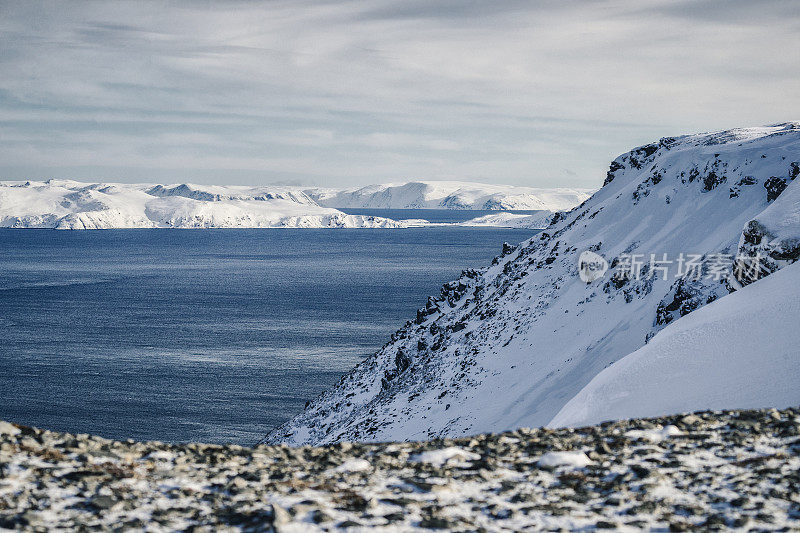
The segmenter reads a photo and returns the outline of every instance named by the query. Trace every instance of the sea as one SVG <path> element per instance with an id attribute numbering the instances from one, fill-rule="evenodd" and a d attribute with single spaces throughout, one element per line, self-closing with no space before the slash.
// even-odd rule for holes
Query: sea
<path id="1" fill-rule="evenodd" d="M 380 348 L 444 283 L 457 278 L 463 269 L 485 266 L 499 253 L 503 242 L 518 243 L 532 236 L 536 230 L 436 226 L 404 229 L 147 229 L 90 231 L 0 230 L 0 419 L 61 431 L 96 434 L 110 438 L 251 445 L 296 413 L 359 362 Z M 421 213 L 410 210 L 345 210 L 354 213 L 410 218 L 437 218 L 437 222 L 461 221 L 483 214 L 474 212 Z"/>

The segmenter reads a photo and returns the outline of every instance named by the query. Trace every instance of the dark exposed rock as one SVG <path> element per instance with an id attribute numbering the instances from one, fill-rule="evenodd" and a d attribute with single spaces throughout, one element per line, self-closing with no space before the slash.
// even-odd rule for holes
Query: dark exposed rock
<path id="1" fill-rule="evenodd" d="M 738 197 L 741 191 L 742 187 L 756 184 L 757 180 L 752 176 L 745 176 L 738 181 L 734 186 L 730 188 L 729 195 L 730 198 Z"/>
<path id="2" fill-rule="evenodd" d="M 555 213 L 554 214 L 551 220 L 550 225 L 551 226 L 555 225 L 560 222 L 566 218 L 566 213 L 559 211 Z"/>
<path id="3" fill-rule="evenodd" d="M 758 222 L 754 220 L 750 220 L 747 224 L 743 232 L 743 242 L 752 245 L 759 245 L 767 234 L 767 230 Z"/>
<path id="4" fill-rule="evenodd" d="M 400 351 L 399 349 L 395 358 L 395 365 L 398 373 L 402 373 L 404 371 L 410 366 L 411 360 L 409 356 L 401 349 Z M 421 350 L 425 348 L 423 345 L 420 349 Z"/>
<path id="5" fill-rule="evenodd" d="M 504 257 L 514 252 L 517 248 L 518 247 L 507 242 L 503 242 L 502 246 L 501 257 Z"/>
<path id="6" fill-rule="evenodd" d="M 635 168 L 640 169 L 648 162 L 651 157 L 658 149 L 659 145 L 654 143 L 640 147 L 630 152 L 628 157 L 631 166 Z"/>
<path id="7" fill-rule="evenodd" d="M 712 293 L 708 293 L 704 285 L 692 282 L 690 279 L 682 278 L 676 281 L 665 298 L 658 304 L 656 312 L 656 317 L 654 321 L 654 326 L 663 326 L 670 323 L 677 318 L 684 316 L 698 308 L 716 299 L 716 295 Z"/>
<path id="8" fill-rule="evenodd" d="M 785 178 L 781 178 L 773 176 L 768 179 L 764 182 L 764 186 L 767 192 L 767 196 L 766 197 L 768 202 L 774 201 L 786 188 L 788 185 L 788 180 Z"/>
<path id="9" fill-rule="evenodd" d="M 606 177 L 604 181 L 603 186 L 605 186 L 612 182 L 615 176 L 615 172 L 624 168 L 623 165 L 616 161 L 612 161 Z"/>
<path id="10" fill-rule="evenodd" d="M 708 192 L 714 189 L 719 185 L 725 182 L 728 179 L 723 175 L 719 175 L 714 171 L 710 171 L 703 179 L 703 190 Z"/>

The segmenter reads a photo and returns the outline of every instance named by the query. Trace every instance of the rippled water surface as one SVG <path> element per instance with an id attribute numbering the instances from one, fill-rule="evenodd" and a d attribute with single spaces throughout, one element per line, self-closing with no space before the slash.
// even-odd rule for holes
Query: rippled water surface
<path id="1" fill-rule="evenodd" d="M 121 230 L 66 232 L 50 230 L 0 230 L 0 418 L 59 430 L 94 433 L 114 438 L 253 443 L 265 432 L 284 421 L 363 358 L 378 349 L 445 282 L 455 278 L 463 268 L 485 266 L 499 251 L 503 241 L 518 242 L 531 236 L 532 230 L 439 227 L 396 230 L 324 230 L 302 229 L 243 230 Z"/>

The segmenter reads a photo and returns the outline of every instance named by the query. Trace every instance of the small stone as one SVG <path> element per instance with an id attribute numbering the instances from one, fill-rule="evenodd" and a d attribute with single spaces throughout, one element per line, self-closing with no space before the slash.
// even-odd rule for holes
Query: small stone
<path id="1" fill-rule="evenodd" d="M 111 509 L 120 505 L 122 503 L 110 496 L 104 495 L 94 497 L 91 501 L 91 506 L 99 510 L 106 510 Z"/>
<path id="2" fill-rule="evenodd" d="M 454 528 L 458 524 L 444 517 L 438 516 L 429 516 L 422 519 L 419 524 L 419 527 L 423 528 L 436 529 L 450 529 Z"/>
<path id="3" fill-rule="evenodd" d="M 318 524 L 331 521 L 332 519 L 328 514 L 318 508 L 311 513 L 311 519 L 313 522 Z"/>
<path id="4" fill-rule="evenodd" d="M 735 507 L 742 507 L 747 504 L 749 500 L 747 497 L 742 496 L 734 499 L 730 501 L 730 504 Z"/>
<path id="5" fill-rule="evenodd" d="M 605 501 L 606 505 L 613 506 L 619 506 L 622 504 L 622 500 L 623 499 L 618 496 L 609 496 Z"/>
<path id="6" fill-rule="evenodd" d="M 702 421 L 700 418 L 694 415 L 686 415 L 680 419 L 681 424 L 685 426 L 690 426 L 698 424 Z"/>
<path id="7" fill-rule="evenodd" d="M 245 489 L 248 485 L 246 480 L 241 477 L 235 477 L 229 482 L 228 487 L 229 491 L 231 489 L 240 490 Z"/>
<path id="8" fill-rule="evenodd" d="M 595 449 L 598 454 L 611 454 L 612 452 L 611 448 L 610 448 L 606 442 L 602 441 L 601 441 L 596 444 Z"/>
<path id="9" fill-rule="evenodd" d="M 385 519 L 390 522 L 394 522 L 403 521 L 405 517 L 404 513 L 394 512 L 384 515 L 384 519 Z"/>
<path id="10" fill-rule="evenodd" d="M 718 528 L 725 527 L 727 524 L 724 516 L 717 514 L 709 516 L 703 524 L 704 527 L 709 528 Z"/>
<path id="11" fill-rule="evenodd" d="M 744 516 L 739 516 L 735 518 L 732 522 L 733 527 L 737 527 L 741 528 L 747 526 L 750 521 L 750 517 L 742 515 Z"/>

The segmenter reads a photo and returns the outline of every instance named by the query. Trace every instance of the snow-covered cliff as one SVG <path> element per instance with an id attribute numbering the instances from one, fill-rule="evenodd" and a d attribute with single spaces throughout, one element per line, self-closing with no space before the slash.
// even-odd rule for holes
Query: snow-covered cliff
<path id="1" fill-rule="evenodd" d="M 515 248 L 508 247 L 487 269 L 465 271 L 461 278 L 447 285 L 378 352 L 361 363 L 332 390 L 310 403 L 306 410 L 267 437 L 273 442 L 322 444 L 339 440 L 403 440 L 467 434 L 546 424 L 602 370 L 642 347 L 669 323 L 677 324 L 689 313 L 750 283 L 757 292 L 760 278 L 798 259 L 798 162 L 800 158 L 800 122 L 664 139 L 622 155 L 611 163 L 603 188 L 566 215 L 558 216 L 545 231 Z M 597 274 L 603 272 L 603 257 L 611 262 L 605 275 L 587 283 L 579 276 L 578 261 L 582 254 Z M 797 328 L 797 315 L 776 314 L 777 328 Z M 779 348 L 766 332 L 759 340 L 762 352 Z M 793 349 L 786 364 L 795 373 L 800 365 L 800 351 Z M 737 400 L 737 388 L 721 388 L 727 395 L 716 400 Z M 797 269 L 785 271 L 790 283 L 800 283 L 800 275 Z M 782 399 L 799 404 L 800 388 Z M 710 381 L 727 378 L 709 372 L 701 377 Z M 774 366 L 763 372 L 787 372 L 787 366 Z M 697 353 L 701 370 L 705 354 Z"/>
<path id="2" fill-rule="evenodd" d="M 171 186 L 98 183 L 91 184 L 65 180 L 50 180 L 46 182 L 0 182 L 0 227 L 25 228 L 88 229 L 131 228 L 190 228 L 349 227 L 407 227 L 407 223 L 379 217 L 346 214 L 335 209 L 322 207 L 297 188 L 268 187 L 206 186 L 184 184 Z"/>
<path id="3" fill-rule="evenodd" d="M 555 188 L 547 189 L 452 181 L 416 181 L 402 184 L 382 184 L 350 189 L 306 189 L 306 193 L 321 205 L 339 208 L 431 209 L 494 210 L 540 210 L 557 211 L 570 209 L 588 198 L 594 189 Z"/>

